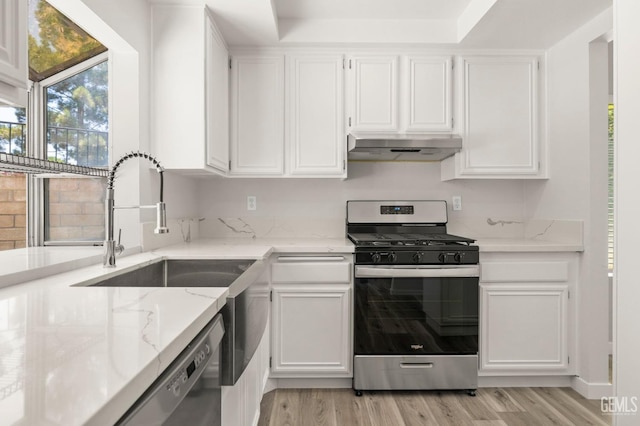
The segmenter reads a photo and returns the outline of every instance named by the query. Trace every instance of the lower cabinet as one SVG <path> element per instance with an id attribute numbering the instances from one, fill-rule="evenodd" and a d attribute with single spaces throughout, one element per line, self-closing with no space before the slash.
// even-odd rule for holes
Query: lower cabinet
<path id="1" fill-rule="evenodd" d="M 522 253 L 518 254 L 490 254 L 482 257 L 480 287 L 480 375 L 489 376 L 524 375 L 570 375 L 574 369 L 570 359 L 574 349 L 573 321 L 577 261 L 571 254 L 559 253 L 549 254 Z"/>
<path id="2" fill-rule="evenodd" d="M 334 256 L 279 256 L 272 266 L 272 321 L 271 378 L 331 378 L 352 376 L 352 265 L 352 254 Z"/>

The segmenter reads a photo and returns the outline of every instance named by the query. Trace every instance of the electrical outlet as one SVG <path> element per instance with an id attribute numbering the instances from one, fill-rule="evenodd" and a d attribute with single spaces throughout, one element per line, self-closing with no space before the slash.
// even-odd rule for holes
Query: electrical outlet
<path id="1" fill-rule="evenodd" d="M 461 196 L 453 196 L 452 199 L 452 209 L 455 211 L 461 211 L 462 209 L 462 205 Z"/>
<path id="2" fill-rule="evenodd" d="M 255 211 L 257 208 L 257 203 L 256 196 L 247 196 L 247 210 L 251 211 Z"/>

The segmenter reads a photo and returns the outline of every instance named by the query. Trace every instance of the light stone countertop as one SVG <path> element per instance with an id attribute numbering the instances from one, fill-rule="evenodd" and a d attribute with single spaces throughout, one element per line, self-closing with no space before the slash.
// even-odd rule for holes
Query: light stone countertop
<path id="1" fill-rule="evenodd" d="M 215 315 L 224 304 L 228 290 L 224 288 L 151 288 L 76 287 L 71 285 L 106 274 L 100 264 L 1 289 L 0 292 L 0 416 L 3 424 L 49 425 L 113 424 Z M 147 253 L 121 259 L 119 270 L 152 260 Z"/>
<path id="2" fill-rule="evenodd" d="M 250 239 L 198 240 L 119 258 L 115 269 L 104 269 L 101 264 L 102 248 L 43 247 L 0 254 L 2 265 L 0 280 L 20 279 L 23 283 L 0 288 L 0 417 L 4 423 L 80 425 L 85 424 L 113 424 L 131 405 L 224 305 L 228 290 L 224 288 L 127 288 L 75 286 L 79 283 L 90 282 L 165 258 L 218 259 L 265 259 L 273 252 L 302 253 L 353 252 L 353 245 L 344 239 L 310 240 L 285 239 L 257 241 Z"/>
<path id="3" fill-rule="evenodd" d="M 478 240 L 475 244 L 479 246 L 479 252 L 580 252 L 584 251 L 583 245 L 575 242 L 557 242 L 532 239 L 506 238 L 483 238 Z"/>

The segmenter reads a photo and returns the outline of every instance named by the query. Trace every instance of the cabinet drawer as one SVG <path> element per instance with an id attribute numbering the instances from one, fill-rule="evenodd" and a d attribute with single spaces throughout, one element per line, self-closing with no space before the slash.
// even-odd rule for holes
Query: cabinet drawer
<path id="1" fill-rule="evenodd" d="M 480 262 L 481 273 L 480 282 L 565 282 L 569 280 L 569 266 L 568 262 L 560 261 L 561 262 L 544 261 L 540 262 Z"/>
<path id="2" fill-rule="evenodd" d="M 335 257 L 328 256 L 324 257 L 313 258 L 297 257 L 280 257 L 277 263 L 272 264 L 272 283 L 349 283 L 351 280 L 351 274 L 352 264 L 340 255 Z"/>

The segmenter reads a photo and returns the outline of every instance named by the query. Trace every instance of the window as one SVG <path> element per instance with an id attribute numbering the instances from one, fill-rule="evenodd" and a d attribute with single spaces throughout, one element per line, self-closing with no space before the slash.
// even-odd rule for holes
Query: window
<path id="1" fill-rule="evenodd" d="M 40 91 L 46 111 L 46 127 L 45 131 L 46 155 L 48 160 L 83 166 L 98 167 L 108 167 L 108 162 L 107 63 L 99 56 L 75 67 L 55 75 L 39 83 Z M 100 242 L 104 240 L 104 198 L 106 187 L 106 179 L 66 178 L 45 178 L 42 183 L 44 203 L 43 243 L 47 245 L 72 242 L 79 243 Z M 78 72 L 78 67 L 85 68 Z"/>
<path id="2" fill-rule="evenodd" d="M 22 173 L 0 172 L 0 250 L 7 250 L 25 247 L 27 235 L 26 229 L 27 213 L 27 200 L 26 176 Z M 26 147 L 26 110 L 5 106 L 0 106 L 0 152 L 8 153 L 16 155 L 25 155 Z"/>
<path id="3" fill-rule="evenodd" d="M 108 167 L 108 69 L 106 48 L 69 19 L 43 0 L 29 0 L 29 76 L 32 83 L 27 109 L 0 108 L 0 152 L 43 159 L 77 166 Z M 104 199 L 106 179 L 47 175 L 36 177 L 15 173 L 0 172 L 0 250 L 19 248 L 27 245 L 70 244 L 93 244 L 104 239 Z"/>
<path id="4" fill-rule="evenodd" d="M 613 271 L 614 251 L 614 105 L 609 103 L 608 110 L 608 267 L 609 271 Z"/>

